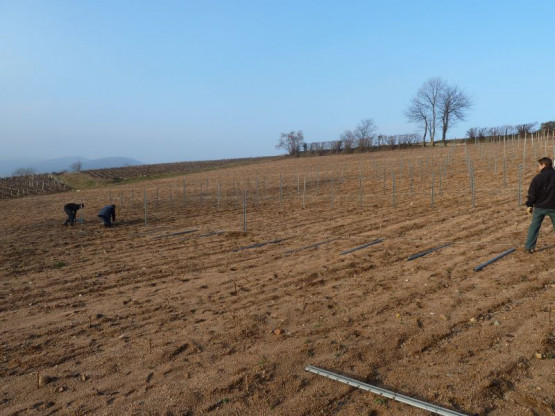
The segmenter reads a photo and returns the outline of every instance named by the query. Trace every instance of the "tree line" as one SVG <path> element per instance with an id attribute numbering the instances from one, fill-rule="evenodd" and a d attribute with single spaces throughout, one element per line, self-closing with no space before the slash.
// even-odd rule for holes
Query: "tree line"
<path id="1" fill-rule="evenodd" d="M 533 122 L 514 125 L 505 125 L 493 127 L 473 127 L 467 130 L 466 134 L 469 139 L 480 140 L 487 138 L 499 138 L 505 136 L 517 135 L 519 137 L 524 137 L 533 133 L 540 132 L 544 134 L 555 131 L 555 121 L 543 122 L 538 129 L 538 122 Z"/>
<path id="2" fill-rule="evenodd" d="M 337 140 L 306 143 L 301 130 L 282 133 L 276 147 L 284 149 L 292 156 L 298 156 L 303 152 L 307 152 L 319 154 L 342 152 L 367 151 L 385 146 L 394 147 L 402 147 L 412 145 L 420 140 L 425 147 L 428 139 L 433 147 L 436 143 L 436 132 L 441 132 L 441 140 L 446 147 L 446 139 L 448 130 L 459 121 L 464 120 L 468 111 L 472 106 L 471 98 L 457 86 L 448 83 L 440 78 L 431 78 L 421 86 L 411 100 L 409 105 L 404 114 L 408 121 L 417 125 L 423 131 L 421 136 L 415 133 L 395 135 L 378 134 L 376 126 L 372 119 L 363 119 L 354 130 L 345 130 Z"/>
<path id="3" fill-rule="evenodd" d="M 323 155 L 333 153 L 343 153 L 366 152 L 380 149 L 386 147 L 392 148 L 399 147 L 406 147 L 415 144 L 418 140 L 418 135 L 414 133 L 393 135 L 378 134 L 376 126 L 372 119 L 364 119 L 358 124 L 354 130 L 346 130 L 335 140 L 309 142 L 305 142 L 302 130 L 285 133 L 281 134 L 280 139 L 276 147 L 284 149 L 292 156 L 299 156 L 304 153 L 315 155 Z"/>

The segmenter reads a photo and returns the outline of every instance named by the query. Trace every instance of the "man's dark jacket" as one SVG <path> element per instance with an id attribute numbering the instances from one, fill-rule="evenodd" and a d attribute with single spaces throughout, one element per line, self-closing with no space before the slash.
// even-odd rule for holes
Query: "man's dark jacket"
<path id="1" fill-rule="evenodd" d="M 113 205 L 107 205 L 101 209 L 98 215 L 99 217 L 112 218 L 112 221 L 115 221 L 116 215 L 115 210 L 115 206 Z"/>
<path id="2" fill-rule="evenodd" d="M 64 206 L 64 210 L 67 212 L 70 211 L 75 213 L 76 212 L 81 208 L 81 204 L 71 203 L 69 203 Z"/>
<path id="3" fill-rule="evenodd" d="M 544 167 L 538 175 L 533 178 L 528 191 L 528 197 L 526 202 L 526 206 L 531 207 L 535 207 L 547 209 L 555 209 L 555 170 L 551 167 Z"/>

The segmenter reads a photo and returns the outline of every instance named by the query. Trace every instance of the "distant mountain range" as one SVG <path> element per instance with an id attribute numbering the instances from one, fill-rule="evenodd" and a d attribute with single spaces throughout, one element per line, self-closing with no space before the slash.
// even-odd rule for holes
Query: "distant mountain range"
<path id="1" fill-rule="evenodd" d="M 71 165 L 79 161 L 82 163 L 81 170 L 98 169 L 140 165 L 145 164 L 132 158 L 122 157 L 110 157 L 95 159 L 89 159 L 77 156 L 70 156 L 61 158 L 44 160 L 38 159 L 18 159 L 0 160 L 0 177 L 11 176 L 16 170 L 21 168 L 26 169 L 31 169 L 37 173 L 46 173 L 66 171 L 71 171 Z"/>

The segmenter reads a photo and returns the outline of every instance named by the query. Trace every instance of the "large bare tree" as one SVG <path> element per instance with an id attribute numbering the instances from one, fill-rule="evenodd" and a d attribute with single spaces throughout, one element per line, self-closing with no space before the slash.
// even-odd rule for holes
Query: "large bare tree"
<path id="1" fill-rule="evenodd" d="M 438 105 L 441 117 L 442 141 L 445 147 L 446 145 L 446 136 L 448 129 L 458 121 L 465 119 L 467 111 L 471 108 L 472 104 L 470 98 L 456 86 L 451 86 L 444 83 L 439 95 Z M 500 133 L 496 131 L 498 136 Z"/>
<path id="2" fill-rule="evenodd" d="M 438 124 L 438 114 L 441 114 L 439 106 L 441 95 L 446 88 L 447 84 L 440 78 L 431 78 L 422 85 L 413 98 L 409 107 L 405 114 L 409 120 L 423 125 L 425 132 L 429 132 L 431 146 L 435 146 L 435 140 L 436 128 Z M 425 134 L 423 140 L 425 143 Z"/>
<path id="3" fill-rule="evenodd" d="M 436 77 L 428 80 L 421 86 L 414 97 L 412 98 L 409 106 L 405 112 L 405 115 L 410 122 L 420 124 L 423 128 L 424 132 L 422 140 L 424 146 L 426 142 L 426 135 L 429 134 L 431 146 L 435 146 L 436 130 L 441 125 L 442 137 L 442 141 L 446 146 L 446 135 L 449 127 L 459 120 L 463 120 L 466 116 L 466 112 L 471 106 L 471 100 L 456 86 L 451 86 L 447 82 L 440 78 Z"/>

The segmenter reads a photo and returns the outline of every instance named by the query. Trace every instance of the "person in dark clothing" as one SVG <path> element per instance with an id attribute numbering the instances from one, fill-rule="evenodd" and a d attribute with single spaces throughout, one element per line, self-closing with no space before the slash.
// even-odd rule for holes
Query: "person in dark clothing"
<path id="1" fill-rule="evenodd" d="M 526 205 L 528 214 L 532 215 L 532 220 L 529 228 L 525 246 L 525 250 L 529 253 L 533 253 L 538 239 L 540 227 L 546 215 L 550 217 L 555 232 L 555 171 L 553 168 L 553 163 L 551 159 L 546 156 L 538 160 L 538 169 L 540 173 L 534 177 L 529 187 Z"/>
<path id="2" fill-rule="evenodd" d="M 75 222 L 76 214 L 79 209 L 84 207 L 84 204 L 69 203 L 65 205 L 64 206 L 64 210 L 68 217 L 66 221 L 65 220 L 64 225 L 69 225 L 73 226 Z"/>
<path id="3" fill-rule="evenodd" d="M 104 226 L 108 227 L 112 227 L 112 222 L 115 222 L 116 217 L 116 213 L 115 210 L 116 206 L 112 204 L 113 205 L 108 205 L 102 208 L 99 213 L 98 216 L 99 217 L 103 220 Z"/>

